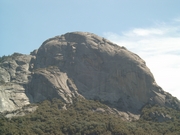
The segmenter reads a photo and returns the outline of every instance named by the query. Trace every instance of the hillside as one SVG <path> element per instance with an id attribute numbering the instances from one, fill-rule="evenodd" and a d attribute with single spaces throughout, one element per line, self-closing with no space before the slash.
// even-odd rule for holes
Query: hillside
<path id="1" fill-rule="evenodd" d="M 180 101 L 164 90 L 157 84 L 150 70 L 146 65 L 145 61 L 136 54 L 119 45 L 115 44 L 108 40 L 91 33 L 85 32 L 73 32 L 51 38 L 43 42 L 39 49 L 35 50 L 28 55 L 15 53 L 10 56 L 4 56 L 0 58 L 0 110 L 1 114 L 0 125 L 0 131 L 4 134 L 87 134 L 91 135 L 96 134 L 154 134 L 176 134 L 180 133 L 179 127 L 180 121 Z M 11 131 L 7 128 L 10 127 Z"/>
<path id="2" fill-rule="evenodd" d="M 10 135 L 18 134 L 25 135 L 60 135 L 85 135 L 83 134 L 90 135 L 178 135 L 180 132 L 180 112 L 169 108 L 161 107 L 157 105 L 154 106 L 148 105 L 142 109 L 142 114 L 139 120 L 133 121 L 124 121 L 119 115 L 112 113 L 108 111 L 108 106 L 104 105 L 97 101 L 89 100 L 82 99 L 74 100 L 73 104 L 66 105 L 59 99 L 54 99 L 50 101 L 46 100 L 38 104 L 38 108 L 35 112 L 31 114 L 27 114 L 26 116 L 18 117 L 14 117 L 11 119 L 5 118 L 1 116 L 0 123 L 0 133 L 3 135 L 7 134 Z M 157 121 L 164 116 L 170 118 L 163 121 Z M 152 113 L 160 114 L 158 115 L 151 116 Z"/>

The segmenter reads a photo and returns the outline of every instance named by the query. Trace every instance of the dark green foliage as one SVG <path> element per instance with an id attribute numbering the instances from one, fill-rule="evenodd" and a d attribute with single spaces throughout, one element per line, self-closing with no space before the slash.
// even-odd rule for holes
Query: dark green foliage
<path id="1" fill-rule="evenodd" d="M 33 113 L 22 117 L 15 117 L 11 119 L 4 118 L 2 114 L 0 117 L 0 134 L 3 135 L 86 135 L 146 135 L 176 135 L 180 134 L 180 112 L 172 109 L 155 106 L 147 106 L 142 109 L 142 115 L 140 119 L 141 120 L 129 122 L 127 121 L 122 121 L 121 118 L 115 115 L 109 114 L 106 112 L 94 112 L 98 108 L 102 108 L 106 109 L 107 107 L 99 102 L 90 100 L 80 99 L 76 99 L 73 104 L 69 104 L 65 105 L 60 99 L 54 99 L 51 101 L 44 101 L 38 105 L 38 109 Z M 172 121 L 163 122 L 159 123 L 152 119 L 148 114 L 153 111 L 161 111 L 168 114 L 172 117 Z M 62 108 L 68 108 L 66 109 Z"/>
<path id="2" fill-rule="evenodd" d="M 141 119 L 143 119 L 149 121 L 153 121 L 157 122 L 157 117 L 152 117 L 151 115 L 152 113 L 163 114 L 165 116 L 171 117 L 170 118 L 169 122 L 170 121 L 175 121 L 173 122 L 177 121 L 180 122 L 180 111 L 175 110 L 171 108 L 165 107 L 161 107 L 157 105 L 151 106 L 153 105 L 146 105 L 142 110 Z"/>

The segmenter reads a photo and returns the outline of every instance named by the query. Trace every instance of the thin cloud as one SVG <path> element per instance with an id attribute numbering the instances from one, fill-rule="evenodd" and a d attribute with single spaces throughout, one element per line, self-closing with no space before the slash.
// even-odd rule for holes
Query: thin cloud
<path id="1" fill-rule="evenodd" d="M 178 22 L 179 24 L 180 20 L 180 16 L 179 18 L 175 18 L 174 21 L 174 22 Z"/>
<path id="2" fill-rule="evenodd" d="M 134 37 L 134 36 L 138 37 L 136 36 L 143 36 L 158 35 L 163 35 L 164 33 L 165 32 L 159 29 L 147 29 L 137 28 L 135 29 L 134 29 L 131 31 L 124 33 L 124 35 L 129 37 L 130 36 Z"/>
<path id="3" fill-rule="evenodd" d="M 157 24 L 153 27 L 149 28 L 135 28 L 131 30 L 122 32 L 123 33 L 118 35 L 118 34 L 110 32 L 104 33 L 104 36 L 110 40 L 121 46 L 124 46 L 131 51 L 137 54 L 146 61 L 147 66 L 149 67 L 154 76 L 157 83 L 166 91 L 179 98 L 180 100 L 180 84 L 178 80 L 180 80 L 180 24 L 176 22 L 178 22 L 179 18 L 177 21 L 177 18 L 175 22 L 175 20 L 169 23 L 168 24 L 163 22 L 161 26 Z"/>

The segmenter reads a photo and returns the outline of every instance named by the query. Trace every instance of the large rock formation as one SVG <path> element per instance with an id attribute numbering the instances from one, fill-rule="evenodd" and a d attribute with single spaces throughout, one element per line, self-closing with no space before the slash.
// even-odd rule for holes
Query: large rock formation
<path id="1" fill-rule="evenodd" d="M 15 110 L 24 106 L 30 103 L 28 98 L 25 92 L 25 87 L 24 87 L 28 82 L 28 77 L 30 77 L 31 73 L 29 70 L 29 63 L 32 57 L 31 55 L 24 55 L 16 53 L 15 53 L 11 56 L 7 57 L 3 57 L 0 64 L 0 112 L 5 111 L 10 111 Z"/>
<path id="2" fill-rule="evenodd" d="M 60 98 L 67 103 L 72 103 L 73 99 L 80 96 L 89 99 L 95 99 L 104 103 L 121 111 L 132 112 L 130 113 L 138 114 L 140 109 L 147 103 L 158 104 L 162 106 L 168 106 L 176 109 L 180 109 L 180 102 L 168 93 L 164 91 L 157 85 L 153 76 L 143 60 L 137 55 L 129 51 L 125 47 L 121 47 L 105 39 L 91 33 L 73 32 L 74 33 L 69 33 L 46 40 L 37 51 L 34 51 L 31 55 L 25 56 L 28 60 L 26 62 L 16 61 L 16 72 L 20 69 L 19 73 L 24 75 L 16 76 L 16 79 L 24 80 L 24 85 L 15 82 L 12 84 L 21 87 L 22 91 L 27 90 L 23 93 L 28 97 L 25 100 L 27 104 L 30 99 L 30 102 L 39 102 L 47 99 L 51 99 L 55 97 Z M 9 70 L 0 64 L 0 74 L 1 80 L 13 82 L 9 78 L 13 77 L 9 72 Z M 6 100 L 7 104 L 15 104 L 19 105 L 19 103 L 10 98 L 5 99 L 1 100 L 1 111 L 8 109 L 6 108 L 2 109 Z M 8 89 L 1 85 L 1 91 L 2 93 Z M 1 94 L 0 97 L 7 97 Z M 29 70 L 26 68 L 29 64 Z M 12 90 L 16 92 L 16 89 Z"/>

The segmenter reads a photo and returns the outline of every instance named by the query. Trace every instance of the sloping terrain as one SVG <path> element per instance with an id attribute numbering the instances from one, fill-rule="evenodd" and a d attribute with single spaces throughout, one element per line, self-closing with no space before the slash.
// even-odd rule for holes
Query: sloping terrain
<path id="1" fill-rule="evenodd" d="M 66 104 L 73 104 L 74 99 L 82 98 L 90 100 L 96 100 L 108 106 L 113 115 L 116 111 L 121 117 L 123 113 L 127 120 L 139 119 L 142 112 L 142 108 L 148 104 L 171 108 L 176 110 L 180 110 L 180 102 L 177 98 L 173 97 L 156 84 L 155 79 L 143 60 L 136 54 L 129 51 L 124 47 L 119 46 L 103 38 L 91 33 L 83 32 L 72 32 L 46 40 L 40 47 L 39 49 L 34 51 L 29 55 L 25 55 L 16 53 L 10 56 L 5 56 L 0 59 L 0 112 L 11 111 L 19 109 L 28 104 L 33 103 L 41 102 L 45 100 L 51 100 L 56 97 Z M 152 116 L 161 115 L 155 112 Z M 168 117 L 164 116 L 165 120 Z"/>
<path id="2" fill-rule="evenodd" d="M 10 119 L 1 116 L 0 123 L 0 133 L 3 135 L 38 135 L 99 135 L 180 135 L 180 115 L 179 111 L 169 108 L 162 107 L 157 105 L 153 106 L 149 105 L 143 108 L 141 116 L 139 120 L 133 121 L 125 121 L 115 113 L 111 113 L 106 105 L 102 104 L 98 101 L 90 100 L 80 98 L 75 100 L 74 100 L 73 104 L 66 104 L 59 99 L 54 99 L 50 101 L 46 100 L 38 104 L 38 109 L 33 113 L 20 117 L 14 117 Z M 159 114 L 159 116 L 154 116 L 150 114 Z M 161 121 L 163 116 L 167 118 Z"/>

